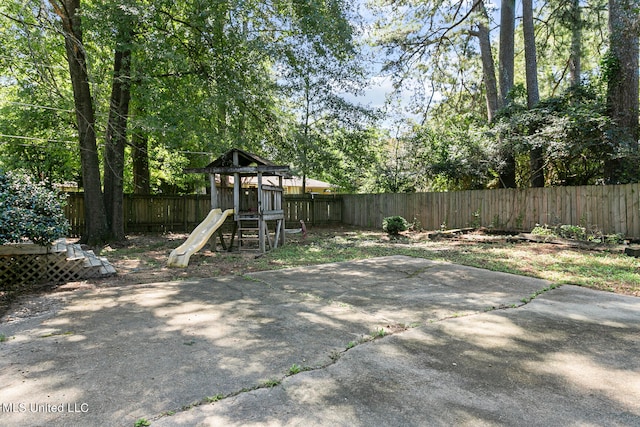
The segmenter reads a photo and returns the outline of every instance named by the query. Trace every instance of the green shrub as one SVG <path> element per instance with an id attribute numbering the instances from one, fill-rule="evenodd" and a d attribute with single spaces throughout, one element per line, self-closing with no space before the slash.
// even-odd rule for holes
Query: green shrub
<path id="1" fill-rule="evenodd" d="M 407 230 L 409 226 L 408 222 L 403 217 L 399 216 L 390 216 L 392 217 L 387 217 L 383 219 L 383 230 L 391 235 L 398 235 L 399 233 Z"/>
<path id="2" fill-rule="evenodd" d="M 531 232 L 532 234 L 547 237 L 556 237 L 594 243 L 603 243 L 609 245 L 624 244 L 624 236 L 620 234 L 616 234 L 606 235 L 596 228 L 588 229 L 586 227 L 567 224 L 561 224 L 551 227 L 545 224 L 546 225 L 537 225 Z"/>
<path id="3" fill-rule="evenodd" d="M 0 244 L 11 243 L 17 243 L 27 239 L 41 245 L 47 245 L 59 238 L 65 236 L 68 230 L 68 222 L 62 209 L 63 200 L 57 192 L 46 187 L 44 182 L 34 183 L 27 175 L 18 173 L 0 171 Z"/>
<path id="4" fill-rule="evenodd" d="M 531 234 L 535 235 L 544 236 L 550 236 L 555 237 L 555 234 L 553 229 L 548 227 L 545 223 L 545 225 L 540 225 L 538 224 L 532 229 Z"/>
<path id="5" fill-rule="evenodd" d="M 587 240 L 587 235 L 586 230 L 584 227 L 573 225 L 568 224 L 564 224 L 557 227 L 557 233 L 560 237 L 568 239 L 581 240 Z"/>

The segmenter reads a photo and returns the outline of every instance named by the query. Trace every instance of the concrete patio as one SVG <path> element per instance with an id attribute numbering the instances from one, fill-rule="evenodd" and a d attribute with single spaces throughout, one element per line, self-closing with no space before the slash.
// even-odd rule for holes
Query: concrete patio
<path id="1" fill-rule="evenodd" d="M 207 279 L 80 291 L 37 297 L 46 309 L 28 316 L 13 315 L 2 320 L 0 332 L 8 339 L 0 344 L 0 424 L 7 426 L 133 426 L 138 419 L 150 420 L 153 426 L 238 425 L 307 426 L 512 425 L 640 425 L 640 299 L 565 285 L 553 290 L 542 280 L 402 256 Z"/>

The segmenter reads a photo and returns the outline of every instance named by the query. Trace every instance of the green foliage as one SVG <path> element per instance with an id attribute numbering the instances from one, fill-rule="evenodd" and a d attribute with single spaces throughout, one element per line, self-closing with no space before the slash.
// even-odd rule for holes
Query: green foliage
<path id="1" fill-rule="evenodd" d="M 68 127 L 68 121 L 71 116 L 70 112 L 41 108 L 35 105 L 39 103 L 49 103 L 35 90 L 16 92 L 15 88 L 6 88 L 0 87 L 0 134 L 8 135 L 0 146 L 0 167 L 11 170 L 27 170 L 31 176 L 43 178 L 56 182 L 62 182 L 76 179 L 79 171 L 79 160 L 76 152 L 72 149 L 75 145 L 73 130 Z M 61 103 L 60 107 L 65 106 Z"/>
<path id="2" fill-rule="evenodd" d="M 424 182 L 415 183 L 416 189 L 454 190 L 500 185 L 496 177 L 512 167 L 512 157 L 516 162 L 516 179 L 524 186 L 528 185 L 530 176 L 529 153 L 535 149 L 544 149 L 546 184 L 557 185 L 593 184 L 602 178 L 606 149 L 619 140 L 613 131 L 604 109 L 602 80 L 607 81 L 620 65 L 608 55 L 601 60 L 601 47 L 606 44 L 606 7 L 580 8 L 579 16 L 573 2 L 542 4 L 537 6 L 536 43 L 538 54 L 538 73 L 541 99 L 547 99 L 531 112 L 526 109 L 526 88 L 522 81 L 525 65 L 525 55 L 515 55 L 515 83 L 508 94 L 506 107 L 497 118 L 492 118 L 491 129 L 487 134 L 486 82 L 495 80 L 498 73 L 485 74 L 491 68 L 481 61 L 477 27 L 482 18 L 478 6 L 489 8 L 489 4 L 476 3 L 372 0 L 376 21 L 373 31 L 376 43 L 384 48 L 387 55 L 383 68 L 399 87 L 412 92 L 412 112 L 422 118 L 422 126 L 414 131 L 413 148 L 416 162 L 406 170 L 423 176 Z M 596 97 L 559 94 L 576 84 L 568 72 L 567 61 L 573 47 L 576 27 L 581 41 L 580 76 Z M 520 29 L 515 32 L 515 52 L 521 52 L 523 40 Z M 495 52 L 498 38 L 492 29 L 491 43 Z M 494 10 L 488 10 L 489 26 L 493 26 Z M 627 153 L 618 153 L 618 157 L 628 157 Z M 469 124 L 463 123 L 468 118 L 474 118 Z M 408 88 L 407 81 L 415 82 Z"/>
<path id="3" fill-rule="evenodd" d="M 136 420 L 134 424 L 134 427 L 146 427 L 151 425 L 151 422 L 144 418 L 139 418 L 141 419 Z"/>
<path id="4" fill-rule="evenodd" d="M 585 240 L 587 235 L 585 227 L 572 225 L 568 224 L 565 224 L 558 226 L 557 231 L 559 236 L 565 238 L 579 240 Z"/>
<path id="5" fill-rule="evenodd" d="M 386 330 L 385 332 L 384 328 L 377 328 L 376 330 L 371 333 L 372 338 L 376 339 L 379 338 L 383 338 L 386 334 Z"/>
<path id="6" fill-rule="evenodd" d="M 224 395 L 220 393 L 219 393 L 212 396 L 207 396 L 204 400 L 208 403 L 213 403 L 222 400 L 224 397 Z"/>
<path id="7" fill-rule="evenodd" d="M 409 223 L 409 230 L 414 231 L 423 231 L 423 229 L 422 224 L 418 218 L 414 216 L 413 220 Z"/>
<path id="8" fill-rule="evenodd" d="M 478 228 L 481 226 L 482 222 L 481 215 L 481 211 L 479 207 L 477 210 L 472 213 L 472 217 L 471 226 L 474 228 Z"/>
<path id="9" fill-rule="evenodd" d="M 390 216 L 392 217 L 387 217 L 383 219 L 383 230 L 391 235 L 396 236 L 401 232 L 408 230 L 409 225 L 405 218 L 398 216 Z"/>
<path id="10" fill-rule="evenodd" d="M 560 96 L 544 99 L 534 109 L 526 109 L 522 103 L 516 99 L 508 108 L 502 110 L 493 127 L 492 131 L 505 147 L 516 156 L 527 156 L 530 150 L 542 147 L 546 161 L 545 173 L 547 182 L 553 185 L 582 185 L 595 184 L 602 176 L 603 161 L 609 156 L 607 152 L 609 135 L 613 128 L 610 120 L 606 115 L 605 103 L 597 93 L 595 88 L 590 86 L 572 87 Z"/>
<path id="11" fill-rule="evenodd" d="M 550 226 L 546 225 L 537 225 L 531 232 L 531 234 L 547 237 L 556 237 L 581 241 L 595 243 L 601 243 L 609 245 L 614 245 L 624 243 L 624 237 L 620 234 L 614 234 L 606 235 L 596 228 L 589 228 L 582 226 L 566 224 L 559 224 L 554 226 Z"/>
<path id="12" fill-rule="evenodd" d="M 277 386 L 281 384 L 281 380 L 275 379 L 269 379 L 261 383 L 261 387 L 268 388 L 272 388 Z"/>
<path id="13" fill-rule="evenodd" d="M 301 366 L 294 363 L 289 369 L 288 374 L 290 375 L 294 375 L 300 373 L 303 369 Z"/>
<path id="14" fill-rule="evenodd" d="M 449 190 L 483 189 L 493 177 L 491 167 L 497 168 L 495 161 L 496 156 L 492 156 L 491 144 L 486 135 L 486 126 L 481 122 L 468 115 L 461 115 L 449 118 L 441 122 L 434 120 L 427 126 L 417 127 L 413 136 L 410 141 L 411 150 L 412 168 L 421 172 L 422 182 L 416 184 L 421 188 L 439 191 Z"/>
<path id="15" fill-rule="evenodd" d="M 365 72 L 361 59 L 357 56 L 350 23 L 338 16 L 336 20 L 326 25 L 342 28 L 326 40 L 332 42 L 320 50 L 317 41 L 293 38 L 287 46 L 289 50 L 286 61 L 282 61 L 283 76 L 280 88 L 289 100 L 286 108 L 291 114 L 287 138 L 273 148 L 279 159 L 291 165 L 296 174 L 326 180 L 348 191 L 357 190 L 365 178 L 377 147 L 376 134 L 371 129 L 377 116 L 371 109 L 346 100 L 340 93 L 352 93 L 362 88 L 365 83 Z M 345 5 L 336 5 L 336 12 Z M 327 17 L 317 16 L 322 21 Z"/>
<path id="16" fill-rule="evenodd" d="M 607 51 L 602 57 L 600 61 L 601 73 L 601 77 L 604 82 L 607 83 L 613 82 L 614 79 L 619 77 L 621 66 L 619 58 L 614 54 L 610 51 Z"/>
<path id="17" fill-rule="evenodd" d="M 545 224 L 546 225 L 537 225 L 532 229 L 531 234 L 532 234 L 540 236 L 555 236 L 554 230 Z"/>
<path id="18" fill-rule="evenodd" d="M 350 3 L 316 1 L 281 1 L 269 3 L 236 1 L 215 2 L 158 0 L 153 2 L 81 2 L 83 49 L 86 53 L 98 134 L 103 136 L 105 121 L 109 115 L 114 49 L 131 49 L 131 99 L 126 137 L 138 136 L 149 142 L 152 191 L 189 192 L 205 183 L 202 176 L 182 174 L 183 167 L 202 167 L 233 145 L 293 165 L 306 172 L 327 171 L 328 178 L 335 176 L 345 185 L 355 181 L 343 176 L 359 158 L 350 156 L 358 141 L 364 150 L 372 145 L 360 138 L 347 136 L 348 150 L 341 150 L 342 141 L 335 141 L 342 127 L 358 132 L 349 122 L 355 116 L 336 94 L 350 92 L 358 66 L 354 41 L 355 27 Z M 32 175 L 57 181 L 80 180 L 78 151 L 70 149 L 78 145 L 69 72 L 65 59 L 64 39 L 59 32 L 57 19 L 47 2 L 9 0 L 0 4 L 0 37 L 3 41 L 3 54 L 0 60 L 0 133 L 21 137 L 0 143 L 0 167 L 29 169 Z M 311 139 L 309 164 L 297 148 L 301 139 L 296 137 L 300 105 L 283 82 L 292 82 L 285 73 L 296 70 L 299 83 L 307 77 L 312 84 L 311 93 L 326 101 L 313 117 L 334 121 L 326 138 L 314 138 L 328 129 L 321 125 Z M 132 174 L 129 161 L 125 175 L 125 188 L 131 190 Z M 281 148 L 291 143 L 290 151 Z"/>
<path id="19" fill-rule="evenodd" d="M 46 245 L 65 235 L 68 229 L 68 223 L 61 206 L 63 201 L 56 192 L 46 187 L 44 182 L 38 183 L 33 182 L 27 175 L 9 172 L 5 173 L 0 172 L 0 244 L 9 243 L 16 243 L 28 238 L 36 244 Z"/>
<path id="20" fill-rule="evenodd" d="M 20 1 L 7 1 L 0 3 L 0 37 L 2 48 L 0 59 L 0 132 L 3 136 L 0 145 L 0 168 L 7 170 L 25 170 L 33 177 L 58 182 L 77 179 L 79 172 L 79 154 L 73 149 L 76 145 L 77 131 L 73 124 L 74 120 L 73 99 L 70 84 L 65 84 L 65 79 L 68 75 L 68 67 L 64 67 L 64 45 L 40 27 L 37 15 L 42 16 L 47 14 L 42 3 L 31 0 Z"/>
<path id="21" fill-rule="evenodd" d="M 377 154 L 374 158 L 366 180 L 362 189 L 367 192 L 399 193 L 403 192 L 407 193 L 417 191 L 418 180 L 416 175 L 412 170 L 413 162 L 410 141 L 408 135 L 401 135 L 394 137 L 390 136 L 388 132 L 381 132 L 379 136 L 379 143 L 377 149 Z"/>

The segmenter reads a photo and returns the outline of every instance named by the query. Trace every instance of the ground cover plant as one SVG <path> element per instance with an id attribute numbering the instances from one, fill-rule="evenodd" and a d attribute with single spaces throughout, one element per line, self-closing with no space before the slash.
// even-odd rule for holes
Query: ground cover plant
<path id="1" fill-rule="evenodd" d="M 192 256 L 189 266 L 185 268 L 166 268 L 166 261 L 171 250 L 186 240 L 187 234 L 130 235 L 127 244 L 120 247 L 102 247 L 101 255 L 106 256 L 119 272 L 118 276 L 87 282 L 79 282 L 67 286 L 107 286 L 214 277 L 231 274 L 240 275 L 254 271 L 278 269 L 393 255 L 405 255 L 455 263 L 544 279 L 556 284 L 573 284 L 596 289 L 640 296 L 640 260 L 623 254 L 615 246 L 605 250 L 590 250 L 549 243 L 513 242 L 505 236 L 494 236 L 477 232 L 450 239 L 430 240 L 425 232 L 405 232 L 395 238 L 380 230 L 370 230 L 345 226 L 326 228 L 311 228 L 306 238 L 299 235 L 290 235 L 286 245 L 263 255 L 252 252 L 216 252 L 206 249 Z"/>
<path id="2" fill-rule="evenodd" d="M 531 234 L 550 238 L 557 237 L 599 244 L 607 244 L 614 245 L 624 243 L 624 237 L 620 234 L 612 234 L 606 235 L 596 228 L 590 228 L 580 225 L 560 224 L 552 226 L 546 224 L 542 225 L 537 225 L 531 232 Z"/>

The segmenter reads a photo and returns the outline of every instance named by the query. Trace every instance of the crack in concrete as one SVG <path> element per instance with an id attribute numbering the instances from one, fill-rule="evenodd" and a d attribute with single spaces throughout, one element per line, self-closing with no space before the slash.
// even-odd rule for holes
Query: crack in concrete
<path id="1" fill-rule="evenodd" d="M 525 297 L 520 300 L 523 304 L 518 307 L 520 307 L 527 304 L 535 299 L 539 296 L 545 293 L 558 288 L 561 287 L 561 284 L 557 284 L 553 283 L 548 286 L 542 289 L 535 292 L 528 297 Z"/>
<path id="2" fill-rule="evenodd" d="M 455 314 L 424 323 L 418 322 L 407 324 L 393 324 L 389 322 L 386 327 L 379 328 L 367 335 L 363 335 L 356 341 L 350 341 L 343 350 L 335 349 L 330 352 L 328 362 L 314 367 L 306 366 L 299 367 L 292 373 L 293 365 L 287 373 L 276 378 L 269 379 L 251 387 L 244 387 L 239 390 L 225 394 L 219 393 L 202 399 L 183 406 L 178 410 L 165 412 L 152 418 L 153 421 L 195 408 L 207 404 L 211 404 L 257 390 L 281 386 L 285 379 L 302 373 L 322 370 L 334 365 L 350 350 L 367 343 L 410 330 L 410 329 L 430 323 L 435 323 L 457 318 L 473 316 L 499 310 L 517 309 L 526 305 L 542 294 L 559 288 L 561 284 L 551 284 L 546 287 L 536 291 L 529 296 L 521 299 L 519 304 L 503 305 L 490 307 L 481 312 L 477 312 L 465 314 Z M 331 299 L 324 299 L 316 295 L 295 291 L 291 293 L 324 301 L 329 304 L 338 303 L 352 310 L 373 316 L 375 315 L 363 310 L 359 310 L 350 304 L 344 303 Z M 279 290 L 274 286 L 265 280 L 245 275 L 241 275 L 245 279 L 262 284 L 273 290 Z M 434 266 L 428 266 L 412 272 L 401 271 L 409 278 L 415 277 Z"/>
<path id="3" fill-rule="evenodd" d="M 269 379 L 251 387 L 243 387 L 242 389 L 225 394 L 221 393 L 206 397 L 202 399 L 183 406 L 177 410 L 166 411 L 150 419 L 156 421 L 162 418 L 174 415 L 178 413 L 187 411 L 200 406 L 214 403 L 246 393 L 262 389 L 272 388 L 280 386 L 285 379 L 305 372 L 309 372 L 326 369 L 339 361 L 341 357 L 349 351 L 358 346 L 396 334 L 401 333 L 419 325 L 413 324 L 411 325 L 388 325 L 373 332 L 368 335 L 363 335 L 356 341 L 350 341 L 343 350 L 335 349 L 330 352 L 328 362 L 314 367 L 306 366 L 300 367 L 295 372 L 291 372 L 292 368 L 286 374 L 276 378 Z"/>

